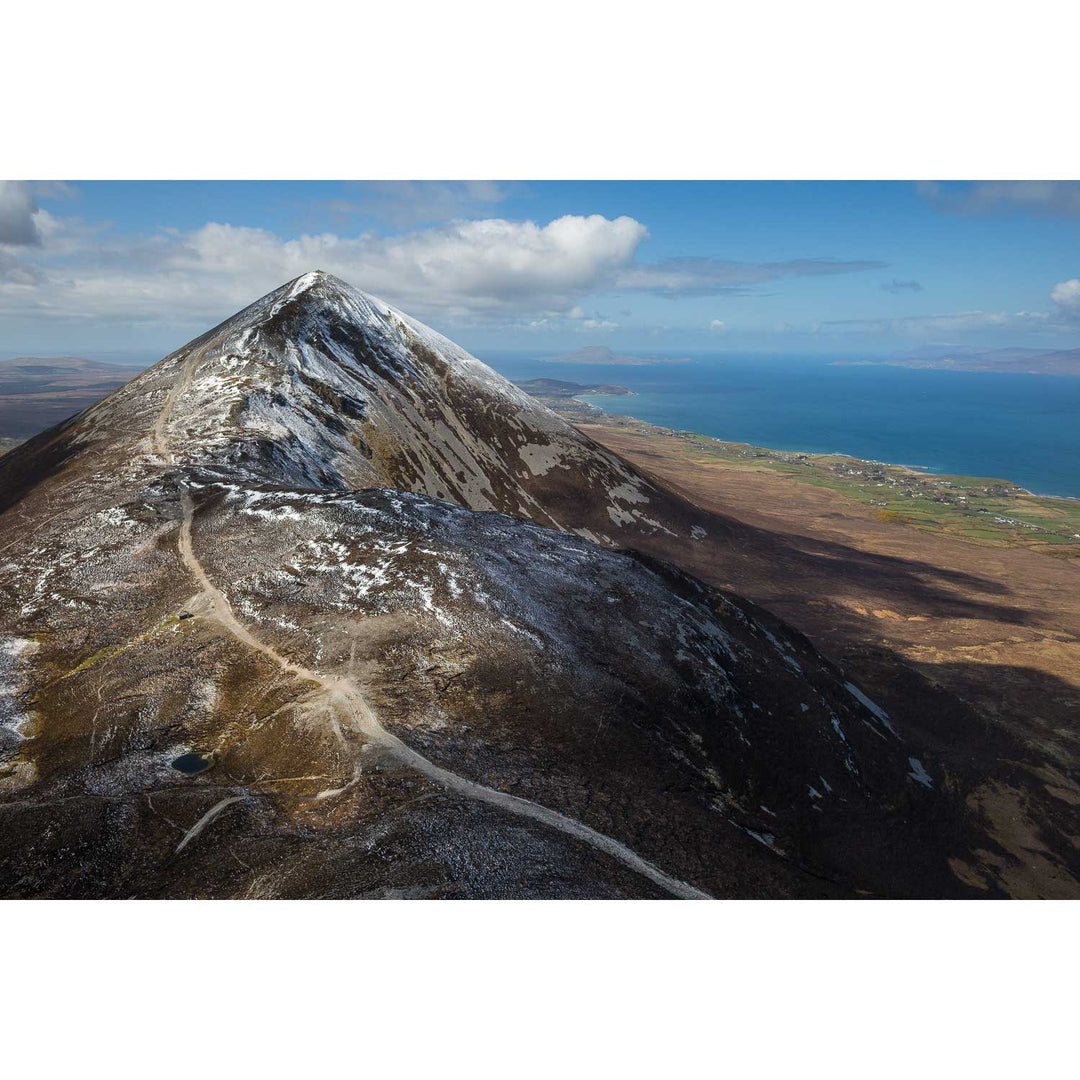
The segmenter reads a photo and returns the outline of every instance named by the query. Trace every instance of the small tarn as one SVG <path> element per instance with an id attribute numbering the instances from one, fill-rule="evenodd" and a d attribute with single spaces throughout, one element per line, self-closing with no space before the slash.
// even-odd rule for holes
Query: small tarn
<path id="1" fill-rule="evenodd" d="M 194 775 L 208 770 L 213 764 L 213 757 L 192 751 L 181 755 L 171 762 L 172 768 L 186 775 Z"/>

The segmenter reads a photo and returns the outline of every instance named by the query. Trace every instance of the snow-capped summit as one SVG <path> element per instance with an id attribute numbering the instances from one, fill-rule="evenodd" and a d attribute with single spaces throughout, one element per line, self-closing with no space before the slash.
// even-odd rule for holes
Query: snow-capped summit
<path id="1" fill-rule="evenodd" d="M 459 346 L 408 315 L 322 271 L 312 271 L 275 290 L 169 356 L 87 414 L 86 423 L 99 430 L 145 424 L 144 455 L 164 461 L 164 444 L 169 443 L 168 464 L 226 465 L 269 483 L 344 488 L 387 486 L 444 499 L 472 509 L 506 512 L 578 533 L 608 546 L 628 546 L 644 535 L 687 535 L 702 516 L 692 507 L 586 437 Z"/>

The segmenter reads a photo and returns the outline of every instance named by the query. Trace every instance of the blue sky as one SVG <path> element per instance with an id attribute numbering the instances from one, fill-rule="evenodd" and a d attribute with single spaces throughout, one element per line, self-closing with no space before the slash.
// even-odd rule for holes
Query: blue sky
<path id="1" fill-rule="evenodd" d="M 396 304 L 479 353 L 553 353 L 589 344 L 655 356 L 716 352 L 885 356 L 969 348 L 1080 347 L 1080 185 L 1061 181 L 934 184 L 859 182 L 287 182 L 9 182 L 0 187 L 0 356 L 63 354 L 154 360 L 275 286 L 309 269 L 324 268 Z"/>

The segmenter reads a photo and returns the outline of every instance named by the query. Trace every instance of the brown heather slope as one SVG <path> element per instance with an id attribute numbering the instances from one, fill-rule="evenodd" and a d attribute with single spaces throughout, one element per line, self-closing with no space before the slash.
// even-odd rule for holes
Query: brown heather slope
<path id="1" fill-rule="evenodd" d="M 955 865 L 954 870 L 975 884 L 995 881 L 1015 896 L 1076 896 L 1080 829 L 1080 564 L 1019 549 L 981 546 L 875 518 L 873 510 L 838 493 L 770 470 L 733 466 L 702 453 L 690 443 L 598 418 L 592 423 L 575 418 L 579 429 L 657 480 L 734 526 L 712 531 L 706 543 L 668 546 L 665 556 L 714 586 L 734 587 L 802 631 L 839 662 L 889 710 L 901 715 L 956 771 L 970 807 L 1007 853 L 983 851 L 978 865 Z"/>

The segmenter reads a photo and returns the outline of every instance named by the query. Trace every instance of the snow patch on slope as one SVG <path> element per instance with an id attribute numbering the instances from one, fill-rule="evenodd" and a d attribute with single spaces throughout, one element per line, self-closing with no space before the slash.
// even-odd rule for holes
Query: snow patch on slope
<path id="1" fill-rule="evenodd" d="M 882 723 L 895 738 L 900 738 L 899 734 L 893 726 L 887 712 L 870 699 L 853 683 L 845 682 L 844 687 L 850 694 L 870 711 L 872 715 L 882 722 Z"/>

